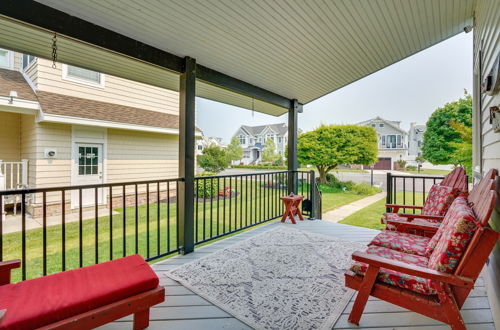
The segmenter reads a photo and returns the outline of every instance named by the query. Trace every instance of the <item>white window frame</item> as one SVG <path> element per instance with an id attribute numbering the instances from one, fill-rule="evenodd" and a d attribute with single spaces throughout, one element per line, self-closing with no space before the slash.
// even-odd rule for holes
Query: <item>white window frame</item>
<path id="1" fill-rule="evenodd" d="M 0 68 L 11 69 L 15 68 L 14 67 L 14 52 L 10 50 L 2 48 L 0 48 L 2 50 L 8 51 L 7 52 L 8 65 L 5 67 L 1 66 Z"/>
<path id="2" fill-rule="evenodd" d="M 240 143 L 240 145 L 244 145 L 246 144 L 246 140 L 247 140 L 245 135 L 241 134 L 238 137 L 238 139 Z"/>
<path id="3" fill-rule="evenodd" d="M 99 83 L 93 82 L 89 80 L 79 78 L 71 76 L 68 75 L 68 65 L 66 64 L 62 64 L 62 79 L 68 81 L 74 82 L 94 87 L 103 88 L 105 87 L 105 76 L 103 73 L 99 73 L 100 77 L 100 81 Z"/>
<path id="4" fill-rule="evenodd" d="M 28 71 L 34 64 L 37 61 L 37 57 L 32 55 L 26 54 L 22 54 L 21 59 L 21 70 L 24 72 Z M 24 60 L 25 56 L 32 56 L 33 58 L 33 60 L 32 61 L 28 63 L 26 67 L 24 67 L 25 62 Z"/>

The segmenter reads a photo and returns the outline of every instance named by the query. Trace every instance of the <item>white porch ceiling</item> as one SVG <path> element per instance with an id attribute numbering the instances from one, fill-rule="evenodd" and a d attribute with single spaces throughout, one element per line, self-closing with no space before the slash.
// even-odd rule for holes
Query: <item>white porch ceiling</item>
<path id="1" fill-rule="evenodd" d="M 107 0 L 36 0 L 41 3 L 179 56 L 195 57 L 198 63 L 249 83 L 305 104 L 457 34 L 467 25 L 471 25 L 475 0 L 255 0 Z M 257 104 L 247 97 L 206 84 L 201 86 L 197 95 L 275 115 L 283 114 L 287 109 L 267 104 Z M 77 64 L 79 54 L 74 48 L 72 53 L 68 50 L 67 61 Z M 141 81 L 155 78 L 147 71 L 137 74 Z M 174 80 L 160 83 L 176 89 Z M 90 62 L 86 67 L 94 67 Z"/>

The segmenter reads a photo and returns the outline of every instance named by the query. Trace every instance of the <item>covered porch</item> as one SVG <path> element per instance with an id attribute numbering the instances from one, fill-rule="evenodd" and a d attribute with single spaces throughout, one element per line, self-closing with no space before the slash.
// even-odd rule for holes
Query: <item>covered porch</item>
<path id="1" fill-rule="evenodd" d="M 183 3 L 167 2 L 155 5 L 129 1 L 121 2 L 119 8 L 110 8 L 104 3 L 5 0 L 0 5 L 0 46 L 41 57 L 173 90 L 179 91 L 179 160 L 178 179 L 20 190 L 15 193 L 3 192 L 4 196 L 19 194 L 23 202 L 28 195 L 35 195 L 42 201 L 58 199 L 62 208 L 60 230 L 52 233 L 62 247 L 62 255 L 52 255 L 57 261 L 57 271 L 80 267 L 139 252 L 148 261 L 179 254 L 153 266 L 166 289 L 166 301 L 151 310 L 151 327 L 187 329 L 246 328 L 241 322 L 164 276 L 163 272 L 278 226 L 289 226 L 278 223 L 265 225 L 203 247 L 198 247 L 205 243 L 275 219 L 280 213 L 279 194 L 304 191 L 311 197 L 310 217 L 318 218 L 318 196 L 313 172 L 301 183 L 297 159 L 298 118 L 305 104 L 455 35 L 474 26 L 474 11 L 479 17 L 477 28 L 488 35 L 486 43 L 497 49 L 493 41 L 498 29 L 498 4 L 492 1 L 482 7 L 472 0 L 427 1 L 415 5 L 413 1 L 298 3 L 276 2 L 251 3 L 243 2 L 222 2 L 210 7 L 203 2 L 190 1 Z M 234 177 L 195 178 L 195 100 L 197 96 L 276 116 L 288 114 L 288 172 Z M 361 327 L 368 328 L 420 327 L 430 329 L 446 327 L 440 323 L 377 300 L 370 300 Z M 473 329 L 492 329 L 496 313 L 489 311 L 499 299 L 494 282 L 498 280 L 498 269 L 492 268 L 489 275 L 490 289 L 485 289 L 485 281 L 481 279 L 462 312 L 466 323 Z M 301 231 L 318 232 L 352 241 L 367 242 L 375 235 L 375 231 L 314 220 L 298 225 Z M 19 275 L 22 280 L 50 273 L 45 223 L 42 231 L 38 233 L 42 258 L 24 264 Z M 74 227 L 75 245 L 66 246 L 65 206 L 72 191 L 79 199 L 79 218 Z M 111 197 L 117 190 L 122 209 L 118 222 L 111 205 L 109 217 L 100 220 L 97 202 L 101 189 L 108 189 Z M 82 222 L 82 194 L 89 191 L 95 198 L 95 222 Z M 498 150 L 486 157 L 480 150 L 477 177 L 491 168 L 498 167 Z M 259 192 L 258 201 L 244 210 L 242 197 L 248 186 Z M 24 260 L 32 237 L 23 229 L 18 238 Z M 204 195 L 208 184 L 211 188 L 216 179 L 217 189 L 223 181 L 222 199 Z M 337 322 L 334 328 L 354 328 L 347 321 L 350 303 Z M 211 210 L 228 201 L 228 213 L 224 209 L 221 223 Z M 486 121 L 480 101 L 474 122 L 482 128 Z M 98 237 L 104 221 L 110 241 L 101 244 Z M 7 239 L 0 241 L 0 261 L 4 260 L 8 248 Z M 145 190 L 145 207 L 139 208 L 138 186 Z M 126 319 L 108 325 L 117 329 L 132 323 Z M 127 208 L 126 190 L 134 191 L 131 208 Z M 232 197 L 240 200 L 240 208 L 231 210 Z M 242 222 L 242 211 L 250 213 L 250 223 Z M 82 234 L 85 225 L 94 229 L 88 237 Z M 160 196 L 160 184 L 168 191 L 166 199 Z M 493 151 L 498 137 L 494 135 L 489 145 Z M 175 189 L 175 200 L 170 198 L 170 189 Z M 205 212 L 207 198 L 210 204 L 210 212 Z M 240 187 L 233 192 L 231 182 Z M 204 191 L 200 202 L 199 187 Z M 229 179 L 229 193 L 224 184 Z M 273 190 L 277 180 L 279 189 Z M 498 226 L 497 214 L 493 221 Z M 480 90 L 474 94 L 481 98 Z"/>

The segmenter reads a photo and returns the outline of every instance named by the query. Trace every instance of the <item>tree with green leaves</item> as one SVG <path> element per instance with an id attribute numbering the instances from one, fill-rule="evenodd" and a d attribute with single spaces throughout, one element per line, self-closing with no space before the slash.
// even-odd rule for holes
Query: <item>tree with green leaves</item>
<path id="1" fill-rule="evenodd" d="M 434 111 L 427 122 L 427 128 L 424 134 L 423 151 L 423 157 L 430 162 L 434 164 L 452 164 L 456 165 L 463 164 L 464 160 L 463 150 L 458 149 L 465 147 L 460 143 L 464 142 L 468 145 L 470 143 L 464 141 L 462 134 L 464 130 L 471 129 L 472 125 L 472 97 L 466 91 L 464 97 L 456 101 L 448 103 Z M 468 157 L 472 157 L 471 153 Z"/>
<path id="2" fill-rule="evenodd" d="M 452 142 L 452 146 L 455 148 L 455 152 L 453 154 L 453 163 L 458 164 L 464 167 L 467 173 L 472 173 L 472 117 L 470 125 L 466 125 L 458 122 L 452 121 L 450 124 L 453 129 L 460 134 L 461 141 L 457 142 Z"/>
<path id="3" fill-rule="evenodd" d="M 205 147 L 203 151 L 201 156 L 200 154 L 197 158 L 198 165 L 206 171 L 216 173 L 223 171 L 227 166 L 227 156 L 224 150 L 217 146 L 213 144 L 212 145 Z"/>
<path id="4" fill-rule="evenodd" d="M 243 154 L 244 152 L 239 140 L 237 137 L 232 137 L 231 142 L 227 147 L 225 151 L 226 153 L 228 163 L 230 163 L 233 161 L 238 161 L 242 159 L 243 158 Z"/>
<path id="5" fill-rule="evenodd" d="M 342 164 L 358 164 L 369 165 L 374 163 L 377 159 L 378 150 L 377 141 L 377 133 L 372 127 L 352 125 L 323 125 L 313 131 L 301 134 L 298 138 L 298 159 L 300 164 L 307 165 L 314 165 L 318 169 L 320 182 L 325 183 L 327 173 Z"/>
<path id="6" fill-rule="evenodd" d="M 274 141 L 270 138 L 267 138 L 262 152 L 262 158 L 263 162 L 269 163 L 273 163 L 280 159 L 282 157 L 276 151 L 276 145 Z"/>

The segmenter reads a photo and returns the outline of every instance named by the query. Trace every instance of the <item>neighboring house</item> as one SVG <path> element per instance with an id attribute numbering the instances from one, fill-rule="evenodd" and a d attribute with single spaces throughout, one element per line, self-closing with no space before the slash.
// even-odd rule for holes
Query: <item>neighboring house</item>
<path id="1" fill-rule="evenodd" d="M 14 162 L 18 169 L 27 164 L 22 170 L 25 174 L 22 179 L 6 188 L 15 188 L 18 183 L 31 187 L 47 187 L 162 179 L 178 177 L 178 93 L 168 90 L 76 67 L 57 63 L 54 69 L 51 61 L 0 49 L 0 159 L 4 162 L 3 171 L 6 181 L 17 180 L 16 167 L 5 169 L 6 162 Z M 83 204 L 93 203 L 93 192 L 84 192 Z M 68 198 L 70 207 L 78 207 L 78 199 L 73 195 Z M 99 197 L 101 203 L 105 203 L 107 195 L 104 191 Z"/>
<path id="2" fill-rule="evenodd" d="M 376 169 L 391 170 L 397 168 L 397 162 L 400 160 L 409 160 L 412 156 L 414 160 L 415 154 L 410 154 L 409 141 L 409 135 L 411 136 L 413 132 L 408 133 L 400 127 L 400 121 L 390 121 L 377 116 L 375 118 L 358 123 L 357 125 L 369 126 L 374 128 L 377 132 L 378 142 L 378 160 L 374 167 Z"/>
<path id="3" fill-rule="evenodd" d="M 407 161 L 415 161 L 415 157 L 422 156 L 422 150 L 424 134 L 426 130 L 426 125 L 418 125 L 413 122 L 410 125 L 409 135 L 408 142 L 408 149 L 409 155 Z"/>
<path id="4" fill-rule="evenodd" d="M 244 155 L 240 163 L 247 165 L 248 164 L 259 164 L 262 160 L 262 151 L 265 145 L 265 141 L 269 138 L 273 140 L 276 145 L 276 152 L 280 154 L 283 158 L 285 156 L 285 152 L 288 140 L 288 129 L 287 125 L 283 123 L 275 124 L 256 126 L 249 126 L 243 125 L 238 129 L 234 135 L 240 142 L 244 150 Z M 301 131 L 299 128 L 299 134 Z"/>
<path id="5" fill-rule="evenodd" d="M 203 151 L 206 147 L 211 145 L 215 145 L 223 149 L 224 149 L 228 146 L 222 142 L 222 138 L 216 137 L 207 137 L 203 135 L 203 132 L 201 138 L 197 139 L 196 144 L 196 155 L 201 155 Z"/>

